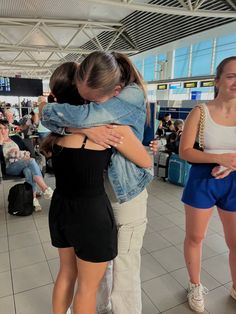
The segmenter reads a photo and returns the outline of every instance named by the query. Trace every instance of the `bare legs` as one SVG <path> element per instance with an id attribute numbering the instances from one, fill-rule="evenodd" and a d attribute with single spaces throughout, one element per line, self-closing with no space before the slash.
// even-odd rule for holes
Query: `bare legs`
<path id="1" fill-rule="evenodd" d="M 71 303 L 74 295 L 73 310 L 73 314 L 95 314 L 96 306 L 96 295 L 97 289 L 107 267 L 107 262 L 101 263 L 95 263 L 87 262 L 77 258 L 73 248 L 65 248 L 63 249 L 59 249 L 60 263 L 60 269 L 54 286 L 53 295 L 53 314 L 65 314 Z M 74 292 L 75 283 L 78 278 L 78 283 L 75 295 Z"/>
<path id="2" fill-rule="evenodd" d="M 77 270 L 76 257 L 73 248 L 63 248 L 58 250 L 60 258 L 60 269 L 54 286 L 52 304 L 53 302 L 53 314 L 65 314 L 72 302 L 74 293 L 74 288 L 77 277 Z"/>
<path id="3" fill-rule="evenodd" d="M 218 208 L 218 212 L 224 228 L 224 231 L 226 243 L 229 249 L 229 262 L 231 273 L 234 289 L 236 289 L 236 212 L 231 212 L 223 210 L 222 210 Z"/>
<path id="4" fill-rule="evenodd" d="M 184 243 L 184 252 L 185 260 L 191 282 L 195 284 L 199 284 L 200 282 L 201 263 L 202 247 L 202 242 L 205 236 L 209 222 L 213 209 L 197 209 L 187 205 L 185 205 L 186 225 L 186 235 Z"/>
<path id="5" fill-rule="evenodd" d="M 107 262 L 99 263 L 95 263 L 87 262 L 77 258 L 78 278 L 78 285 L 76 293 L 74 297 L 73 308 L 73 314 L 95 314 L 96 310 L 96 295 L 99 284 L 104 275 L 107 266 Z"/>
<path id="6" fill-rule="evenodd" d="M 195 284 L 200 284 L 201 261 L 202 247 L 202 242 L 205 236 L 209 222 L 213 209 L 198 209 L 185 205 L 186 219 L 186 236 L 184 244 L 184 252 L 186 264 L 191 282 Z M 229 262 L 234 289 L 236 288 L 236 212 L 232 212 L 223 210 L 218 208 L 218 212 L 224 228 L 225 240 L 229 249 Z"/>
<path id="7" fill-rule="evenodd" d="M 43 192 L 47 189 L 48 186 L 47 185 L 44 180 L 42 176 L 33 176 L 33 179 L 35 182 Z"/>

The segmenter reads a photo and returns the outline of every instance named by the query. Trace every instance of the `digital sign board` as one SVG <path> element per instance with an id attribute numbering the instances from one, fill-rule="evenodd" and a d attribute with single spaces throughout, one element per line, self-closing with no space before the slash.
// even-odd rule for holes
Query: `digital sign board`
<path id="1" fill-rule="evenodd" d="M 184 88 L 196 88 L 197 86 L 197 81 L 194 81 L 190 82 L 184 82 Z"/>
<path id="2" fill-rule="evenodd" d="M 167 84 L 158 84 L 157 87 L 158 90 L 166 90 L 168 86 Z"/>
<path id="3" fill-rule="evenodd" d="M 201 81 L 200 83 L 200 87 L 213 87 L 214 85 L 214 81 Z"/>

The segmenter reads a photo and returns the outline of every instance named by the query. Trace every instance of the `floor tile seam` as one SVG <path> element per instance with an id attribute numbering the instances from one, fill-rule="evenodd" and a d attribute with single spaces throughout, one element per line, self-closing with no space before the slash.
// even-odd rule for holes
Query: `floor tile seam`
<path id="1" fill-rule="evenodd" d="M 215 257 L 227 254 L 229 252 L 227 251 L 225 252 L 216 254 L 216 255 L 208 257 L 209 258 L 204 259 L 204 261 L 208 260 Z"/>
<path id="2" fill-rule="evenodd" d="M 186 300 L 183 302 L 176 300 L 179 302 L 181 303 L 179 303 L 173 307 L 171 307 L 167 309 L 166 310 L 161 312 L 162 311 L 157 307 L 159 312 L 161 313 L 158 314 L 164 313 L 176 307 L 177 306 L 181 305 L 182 304 L 186 303 L 187 299 L 187 290 L 181 285 L 184 289 L 186 292 Z M 179 283 L 176 279 L 171 276 L 177 283 Z M 163 276 L 167 275 L 165 274 L 161 275 Z M 160 275 L 159 277 L 161 277 Z"/>
<path id="3" fill-rule="evenodd" d="M 217 253 L 209 257 L 205 258 L 204 257 L 204 261 L 219 255 L 227 254 L 229 251 L 228 250 L 226 251 L 218 253 L 220 252 L 215 252 Z M 213 249 L 212 249 L 212 250 L 216 251 Z"/>
<path id="4" fill-rule="evenodd" d="M 151 251 L 147 251 L 147 250 L 144 246 L 144 248 L 148 253 L 152 255 L 152 253 L 159 252 L 166 249 L 174 246 L 174 245 L 170 243 L 170 245 L 163 248 L 157 249 Z"/>
<path id="5" fill-rule="evenodd" d="M 186 296 L 186 301 L 183 302 L 168 309 L 160 313 L 161 314 L 167 313 L 166 312 L 171 310 L 178 306 L 186 303 L 187 299 L 187 298 Z M 194 312 L 192 313 L 194 314 Z"/>
<path id="6" fill-rule="evenodd" d="M 48 264 L 46 259 L 44 260 L 38 261 L 34 263 L 29 264 L 15 268 L 13 268 L 11 267 L 12 272 L 17 270 L 21 270 L 21 269 L 29 267 L 40 264 L 45 263 L 47 263 Z"/>
<path id="7" fill-rule="evenodd" d="M 3 298 L 11 296 L 13 296 L 13 293 L 9 294 L 1 296 L 0 295 L 0 300 Z"/>
<path id="8" fill-rule="evenodd" d="M 179 226 L 179 225 L 178 225 L 167 217 L 165 216 L 169 214 L 159 214 L 162 217 L 166 218 L 168 220 L 176 226 L 182 230 Z M 171 227 L 168 227 L 168 228 L 171 228 Z M 184 217 L 184 214 L 183 214 Z M 172 226 L 173 227 L 173 226 Z"/>
<path id="9" fill-rule="evenodd" d="M 162 189 L 162 190 L 155 189 L 155 191 L 148 191 L 148 194 L 150 194 L 154 197 L 165 203 L 167 203 L 166 201 L 159 197 L 160 193 L 167 195 L 168 195 L 172 192 L 171 191 L 168 193 L 166 193 L 166 189 Z M 172 197 L 178 200 L 179 202 L 180 198 L 172 194 L 171 193 L 171 197 Z M 163 192 L 165 193 L 162 193 Z"/>
<path id="10" fill-rule="evenodd" d="M 162 231 L 170 229 L 173 229 L 175 227 L 176 229 L 176 226 L 179 230 L 184 232 L 185 233 L 183 230 L 184 229 L 181 229 L 178 225 L 174 224 L 174 226 L 168 227 L 164 228 L 166 229 L 159 230 Z M 181 244 L 181 243 L 180 242 L 180 244 Z"/>
<path id="11" fill-rule="evenodd" d="M 150 254 L 160 265 L 166 272 L 165 274 L 169 274 L 171 271 L 175 271 L 180 269 L 184 267 L 179 267 L 175 269 L 170 271 L 171 270 L 168 270 L 164 265 L 163 267 L 163 263 L 162 265 L 159 260 L 155 259 L 157 258 L 155 257 L 151 254 Z"/>
<path id="12" fill-rule="evenodd" d="M 27 267 L 28 267 L 44 262 L 46 262 L 46 259 L 42 260 L 44 259 L 40 260 L 39 260 L 35 262 L 31 262 L 30 264 L 26 264 L 22 266 L 13 267 L 11 264 L 12 268 L 13 271 Z"/>
<path id="13" fill-rule="evenodd" d="M 33 216 L 34 224 L 35 222 L 37 232 L 39 232 L 39 230 L 46 229 L 48 226 L 48 222 L 47 220 L 46 226 L 40 227 L 39 228 L 36 222 L 37 218 L 36 220 Z M 42 218 L 44 218 L 43 216 Z M 39 217 L 38 219 L 40 219 Z"/>
<path id="14" fill-rule="evenodd" d="M 171 226 L 173 227 L 166 227 L 158 231 L 159 230 L 154 230 L 153 228 L 153 231 L 157 233 L 160 235 L 162 235 L 158 233 L 160 233 L 161 232 L 172 228 L 176 226 Z M 154 227 L 150 226 L 151 229 Z M 181 228 L 181 230 L 182 230 L 182 229 Z M 152 233 L 152 232 L 151 231 L 151 233 Z"/>
<path id="15" fill-rule="evenodd" d="M 37 245 L 41 244 L 43 243 L 39 242 L 37 243 L 33 244 L 35 245 L 29 244 L 31 245 L 23 246 L 18 248 L 10 249 L 9 252 L 13 252 L 19 250 L 33 247 Z"/>
<path id="16" fill-rule="evenodd" d="M 52 283 L 54 284 L 56 280 L 54 280 L 53 273 L 50 266 L 49 262 L 47 259 L 47 263 L 49 270 L 50 274 L 52 278 Z"/>
<path id="17" fill-rule="evenodd" d="M 38 289 L 39 288 L 49 286 L 53 284 L 53 282 L 49 282 L 51 283 L 44 284 L 36 287 L 34 287 L 30 289 L 23 290 L 19 292 L 13 293 L 13 297 L 17 296 L 18 295 L 29 291 Z"/>
<path id="18" fill-rule="evenodd" d="M 8 236 L 8 237 L 20 235 L 20 234 L 29 232 L 33 232 L 35 230 L 28 230 L 26 231 L 19 232 L 15 233 L 6 235 Z M 7 231 L 8 233 L 8 230 Z"/>
<path id="19" fill-rule="evenodd" d="M 148 295 L 142 287 L 142 292 L 144 293 L 146 297 L 154 307 L 156 310 L 157 308 L 157 310 L 159 313 L 157 314 L 160 314 L 160 312 L 159 308 L 154 304 Z"/>
<path id="20" fill-rule="evenodd" d="M 218 280 L 214 277 L 213 278 L 213 274 L 212 276 L 202 265 L 202 269 L 211 277 L 218 283 L 222 286 L 223 286 L 229 283 L 231 281 L 229 281 L 225 283 L 218 282 L 220 281 Z M 215 289 L 217 288 L 212 289 L 211 291 Z M 228 267 L 229 269 L 229 264 Z"/>
<path id="21" fill-rule="evenodd" d="M 46 252 L 43 245 L 42 246 L 46 259 L 46 262 L 48 266 L 49 270 L 53 283 L 55 282 L 54 279 L 53 274 L 51 270 L 51 268 L 49 262 L 50 261 L 55 259 L 59 257 L 59 255 L 58 253 L 58 257 L 55 258 L 55 257 L 48 259 L 50 258 L 47 258 Z M 52 243 L 50 241 L 47 242 Z M 46 241 L 45 243 L 47 243 Z"/>
<path id="22" fill-rule="evenodd" d="M 157 249 L 152 250 L 150 251 L 144 247 L 145 250 L 150 254 L 155 253 L 153 252 L 158 252 L 165 249 L 172 247 L 173 245 L 170 243 L 171 244 L 163 248 Z M 166 241 L 165 238 L 164 240 Z"/>
<path id="23" fill-rule="evenodd" d="M 209 291 L 208 295 L 212 293 L 210 292 L 213 292 L 215 290 L 223 287 L 224 288 L 228 291 L 229 298 L 230 298 L 230 290 L 229 292 L 228 290 L 222 283 L 220 287 L 217 287 Z M 205 309 L 209 314 L 213 314 L 215 313 L 211 313 L 208 308 L 206 303 L 205 305 Z"/>
<path id="24" fill-rule="evenodd" d="M 141 282 L 142 284 L 147 283 L 150 281 L 158 278 L 168 274 L 168 272 L 166 272 L 166 273 L 158 275 L 156 275 L 153 277 L 149 279 L 142 280 Z"/>
<path id="25" fill-rule="evenodd" d="M 14 291 L 13 276 L 13 271 L 12 273 L 13 268 L 12 270 L 11 260 L 10 249 L 9 252 L 9 264 L 10 270 L 11 284 L 13 299 L 14 309 L 15 313 L 17 313 L 16 310 L 16 304 L 14 296 Z M 8 246 L 9 244 L 9 236 L 7 236 L 8 240 Z"/>

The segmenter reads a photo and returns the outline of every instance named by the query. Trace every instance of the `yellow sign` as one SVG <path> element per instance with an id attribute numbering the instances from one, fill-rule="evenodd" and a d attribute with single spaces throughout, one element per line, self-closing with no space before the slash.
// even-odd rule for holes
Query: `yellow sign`
<path id="1" fill-rule="evenodd" d="M 214 85 L 214 81 L 201 81 L 200 84 L 201 87 L 213 87 Z"/>
<path id="2" fill-rule="evenodd" d="M 195 82 L 185 82 L 184 84 L 184 88 L 196 88 L 197 86 L 197 81 L 193 81 Z"/>
<path id="3" fill-rule="evenodd" d="M 167 84 L 159 84 L 158 86 L 157 84 L 157 89 L 160 90 L 166 90 L 167 88 Z"/>

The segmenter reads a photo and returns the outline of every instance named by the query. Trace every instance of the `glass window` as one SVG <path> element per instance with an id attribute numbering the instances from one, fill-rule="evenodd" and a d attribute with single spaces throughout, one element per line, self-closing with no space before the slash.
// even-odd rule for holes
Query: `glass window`
<path id="1" fill-rule="evenodd" d="M 212 40 L 208 41 L 204 41 L 193 45 L 192 56 L 192 63 L 191 76 L 210 75 L 211 70 L 212 50 L 213 44 Z"/>
<path id="2" fill-rule="evenodd" d="M 134 63 L 138 71 L 143 75 L 143 73 L 142 60 L 138 59 L 140 60 L 135 60 Z"/>
<path id="3" fill-rule="evenodd" d="M 190 48 L 188 47 L 184 47 L 186 48 L 179 48 L 175 50 L 174 70 L 174 78 L 187 77 L 188 75 L 189 56 L 189 52 Z"/>
<path id="4" fill-rule="evenodd" d="M 149 56 L 144 59 L 144 80 L 147 81 L 153 81 L 155 78 L 155 55 L 151 56 Z"/>
<path id="5" fill-rule="evenodd" d="M 229 36 L 219 37 L 217 40 L 216 48 L 215 67 L 224 59 L 231 56 L 235 56 L 236 54 L 236 32 L 235 34 L 227 35 Z"/>

